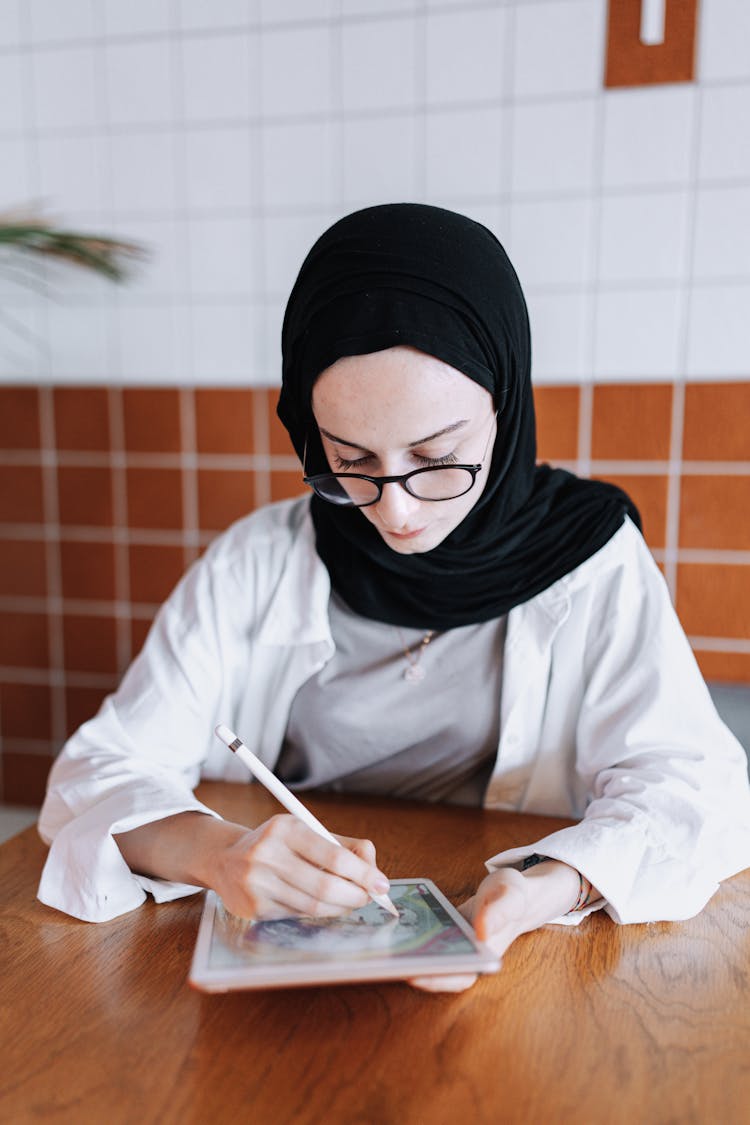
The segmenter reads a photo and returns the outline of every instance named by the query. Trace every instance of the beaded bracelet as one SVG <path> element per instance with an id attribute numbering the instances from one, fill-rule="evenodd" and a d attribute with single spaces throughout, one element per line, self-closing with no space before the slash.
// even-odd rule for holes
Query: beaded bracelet
<path id="1" fill-rule="evenodd" d="M 588 906 L 593 887 L 592 883 L 584 876 L 579 872 L 577 872 L 579 876 L 579 891 L 575 904 L 566 913 L 571 914 L 581 910 Z M 521 873 L 538 864 L 548 861 L 551 857 L 540 855 L 535 853 L 524 858 L 520 867 Z"/>
<path id="2" fill-rule="evenodd" d="M 578 871 L 579 877 L 579 892 L 575 905 L 566 913 L 569 914 L 582 910 L 589 904 L 589 900 L 592 890 L 592 883 Z"/>

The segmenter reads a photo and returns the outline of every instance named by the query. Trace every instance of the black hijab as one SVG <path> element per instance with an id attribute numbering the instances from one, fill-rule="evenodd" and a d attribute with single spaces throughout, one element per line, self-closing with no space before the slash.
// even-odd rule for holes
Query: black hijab
<path id="1" fill-rule="evenodd" d="M 314 496 L 311 503 L 318 552 L 329 571 L 333 587 L 350 607 L 364 616 L 397 625 L 440 630 L 496 618 L 536 595 L 601 548 L 620 527 L 627 513 L 638 522 L 638 513 L 625 493 L 605 483 L 582 480 L 564 470 L 536 465 L 535 421 L 530 377 L 531 355 L 527 310 L 518 278 L 500 243 L 488 229 L 457 213 L 416 203 L 369 207 L 341 219 L 322 235 L 304 261 L 287 306 L 282 332 L 283 376 L 278 412 L 301 459 L 307 442 L 307 473 L 329 469 L 310 406 L 316 377 L 337 359 L 406 344 L 443 360 L 492 393 L 498 413 L 498 430 L 485 489 L 475 506 L 445 540 L 427 553 L 403 554 L 392 551 L 360 510 L 334 506 Z"/>

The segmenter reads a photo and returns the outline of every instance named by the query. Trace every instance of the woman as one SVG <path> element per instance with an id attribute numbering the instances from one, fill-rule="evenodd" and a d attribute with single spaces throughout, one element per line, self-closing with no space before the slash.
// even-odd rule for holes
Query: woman
<path id="1" fill-rule="evenodd" d="M 315 495 L 262 510 L 233 526 L 189 572 L 160 613 L 143 651 L 99 714 L 71 739 L 52 772 L 39 828 L 52 847 L 40 886 L 41 900 L 83 918 L 103 921 L 137 905 L 149 890 L 159 901 L 212 886 L 234 913 L 247 917 L 342 913 L 388 888 L 371 843 L 357 839 L 337 849 L 288 816 L 254 827 L 222 822 L 191 795 L 199 776 L 247 778 L 211 733 L 219 720 L 231 723 L 255 752 L 294 788 L 325 787 L 578 817 L 580 823 L 488 860 L 489 873 L 464 909 L 481 936 L 502 953 L 516 936 L 549 921 L 575 922 L 601 906 L 618 922 L 684 918 L 699 912 L 723 879 L 750 864 L 750 803 L 744 754 L 716 714 L 627 497 L 614 487 L 536 465 L 528 321 L 520 284 L 500 244 L 485 228 L 459 215 L 422 205 L 388 205 L 351 214 L 327 231 L 308 254 L 290 298 L 283 327 L 283 380 L 279 408 Z M 433 985 L 463 987 L 464 978 Z"/>

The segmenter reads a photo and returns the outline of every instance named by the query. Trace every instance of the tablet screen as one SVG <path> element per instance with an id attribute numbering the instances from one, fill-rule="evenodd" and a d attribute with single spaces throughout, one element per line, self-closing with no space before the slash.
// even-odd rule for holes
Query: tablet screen
<path id="1" fill-rule="evenodd" d="M 348 914 L 331 918 L 294 917 L 272 921 L 250 922 L 232 916 L 217 902 L 206 966 L 210 971 L 246 967 L 250 964 L 289 963 L 312 965 L 333 960 L 360 961 L 421 957 L 427 958 L 476 953 L 476 945 L 451 917 L 427 884 L 421 881 L 406 881 L 392 884 L 390 896 L 400 915 L 395 919 L 374 902 Z"/>

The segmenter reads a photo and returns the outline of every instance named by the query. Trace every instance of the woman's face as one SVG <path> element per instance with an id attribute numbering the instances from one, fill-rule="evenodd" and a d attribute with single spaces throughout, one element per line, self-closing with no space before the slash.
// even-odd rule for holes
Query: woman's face
<path id="1" fill-rule="evenodd" d="M 425 501 L 412 496 L 398 483 L 385 484 L 380 501 L 361 510 L 392 550 L 404 554 L 427 552 L 440 544 L 475 506 L 485 486 L 496 429 L 492 395 L 478 384 L 444 362 L 409 347 L 395 347 L 383 351 L 340 359 L 320 374 L 312 391 L 313 410 L 331 471 L 383 476 L 399 475 L 438 463 L 483 464 L 472 489 L 462 496 L 446 501 Z"/>

